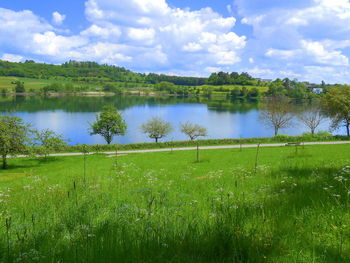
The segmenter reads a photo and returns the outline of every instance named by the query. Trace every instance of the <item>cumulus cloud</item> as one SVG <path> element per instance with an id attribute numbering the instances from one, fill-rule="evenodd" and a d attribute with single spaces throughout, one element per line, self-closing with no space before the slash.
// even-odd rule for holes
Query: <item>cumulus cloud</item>
<path id="1" fill-rule="evenodd" d="M 120 30 L 119 26 L 110 23 L 106 23 L 102 26 L 100 26 L 93 24 L 89 27 L 81 32 L 80 34 L 83 36 L 90 38 L 94 38 L 106 40 L 115 41 L 114 42 L 118 40 L 121 34 L 121 30 Z"/>
<path id="2" fill-rule="evenodd" d="M 149 71 L 153 68 L 160 70 L 176 71 L 178 69 L 191 71 L 196 70 L 204 74 L 206 67 L 214 67 L 220 65 L 232 65 L 241 61 L 240 55 L 246 44 L 246 37 L 238 35 L 232 31 L 235 25 L 236 19 L 232 17 L 224 17 L 209 8 L 192 11 L 169 7 L 165 0 L 139 0 L 123 1 L 101 0 L 87 0 L 86 5 L 86 14 L 89 20 L 94 24 L 104 28 L 106 23 L 118 24 L 121 32 L 120 41 L 128 46 L 134 53 L 128 52 L 134 64 L 138 61 L 140 69 Z M 151 68 L 141 68 L 146 66 Z"/>
<path id="3" fill-rule="evenodd" d="M 226 6 L 230 15 L 237 10 L 241 18 L 239 25 L 249 29 L 250 33 L 246 35 L 238 34 L 236 30 L 236 18 L 223 16 L 209 8 L 194 10 L 176 8 L 169 6 L 166 0 L 85 0 L 85 15 L 89 25 L 78 33 L 74 34 L 59 30 L 66 16 L 54 11 L 51 23 L 27 10 L 17 12 L 0 7 L 0 53 L 3 59 L 21 60 L 25 57 L 35 57 L 48 62 L 60 63 L 70 59 L 94 61 L 124 66 L 137 71 L 148 72 L 176 73 L 184 75 L 207 75 L 211 72 L 222 70 L 227 71 L 246 71 L 261 77 L 293 77 L 318 82 L 324 79 L 331 82 L 350 82 L 349 65 L 350 39 L 350 4 L 348 0 L 304 0 L 286 1 L 236 0 L 233 5 Z"/>
<path id="4" fill-rule="evenodd" d="M 56 11 L 52 13 L 52 20 L 53 24 L 57 25 L 61 25 L 64 21 L 66 17 L 65 15 L 59 13 L 59 12 Z"/>
<path id="5" fill-rule="evenodd" d="M 317 82 L 323 79 L 333 82 L 349 82 L 350 78 L 344 74 L 342 75 L 336 74 L 326 69 L 331 68 L 335 71 L 342 72 L 349 64 L 349 53 L 347 49 L 350 45 L 350 43 L 347 36 L 350 34 L 350 4 L 348 0 L 315 0 L 277 1 L 237 0 L 236 4 L 240 14 L 243 16 L 242 23 L 252 27 L 255 36 L 248 41 L 246 50 L 254 55 L 254 62 L 263 65 L 268 65 L 274 72 L 274 76 L 280 76 L 282 72 L 288 72 L 303 79 Z M 317 74 L 313 75 L 309 73 L 311 68 L 318 69 Z M 323 77 L 319 74 L 323 68 Z"/>
<path id="6" fill-rule="evenodd" d="M 6 53 L 2 55 L 1 60 L 12 62 L 19 62 L 23 61 L 24 57 L 20 55 L 10 54 Z"/>
<path id="7" fill-rule="evenodd" d="M 54 27 L 63 24 L 65 16 L 57 12 L 52 13 L 52 25 L 29 11 L 17 12 L 5 9 L 0 9 L 0 34 L 8 36 L 8 40 L 0 39 L 0 46 L 10 46 L 23 52 L 40 56 L 51 62 L 62 62 L 69 59 L 88 60 L 125 66 L 139 71 L 186 72 L 195 72 L 199 75 L 207 75 L 206 68 L 218 68 L 223 65 L 230 66 L 239 63 L 247 40 L 245 36 L 241 36 L 233 32 L 237 20 L 233 17 L 225 17 L 208 8 L 192 11 L 184 9 L 170 7 L 165 0 L 130 0 L 126 1 L 102 0 L 87 0 L 85 4 L 85 13 L 90 25 L 79 33 L 75 35 L 64 33 Z M 24 26 L 22 20 L 26 21 Z"/>

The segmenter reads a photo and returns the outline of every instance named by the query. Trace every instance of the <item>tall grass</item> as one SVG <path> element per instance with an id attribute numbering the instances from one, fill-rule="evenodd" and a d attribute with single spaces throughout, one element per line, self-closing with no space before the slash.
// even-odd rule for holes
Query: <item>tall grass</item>
<path id="1" fill-rule="evenodd" d="M 260 148 L 259 163 L 255 169 L 256 149 L 203 151 L 200 162 L 196 161 L 195 152 L 156 153 L 141 155 L 120 156 L 116 167 L 114 160 L 100 155 L 76 157 L 52 158 L 39 164 L 37 160 L 12 160 L 12 172 L 28 172 L 21 178 L 12 180 L 8 179 L 11 174 L 0 173 L 0 179 L 5 178 L 0 187 L 0 210 L 1 217 L 0 240 L 0 262 L 350 262 L 349 190 L 350 168 L 345 146 L 311 146 L 300 148 L 296 153 L 293 148 Z"/>

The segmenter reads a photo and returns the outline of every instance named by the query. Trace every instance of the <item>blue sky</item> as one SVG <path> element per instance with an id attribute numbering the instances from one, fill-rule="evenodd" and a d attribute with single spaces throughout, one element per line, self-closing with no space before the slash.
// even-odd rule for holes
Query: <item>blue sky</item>
<path id="1" fill-rule="evenodd" d="M 11 61 L 22 61 L 29 59 L 42 62 L 59 64 L 70 59 L 84 61 L 89 60 L 121 66 L 140 72 L 150 72 L 194 76 L 208 76 L 211 72 L 222 71 L 246 71 L 256 77 L 267 78 L 286 77 L 315 82 L 350 83 L 349 57 L 350 53 L 350 0 L 295 0 L 291 1 L 275 0 L 137 0 L 63 0 L 59 1 L 27 0 L 2 0 L 0 4 L 0 59 Z"/>

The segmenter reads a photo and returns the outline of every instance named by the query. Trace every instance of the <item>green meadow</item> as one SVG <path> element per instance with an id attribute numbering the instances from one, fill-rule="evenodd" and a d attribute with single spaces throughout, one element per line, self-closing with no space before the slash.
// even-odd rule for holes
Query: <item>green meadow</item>
<path id="1" fill-rule="evenodd" d="M 15 86 L 16 86 L 15 82 L 18 81 L 23 82 L 26 91 L 39 91 L 45 87 L 51 84 L 60 84 L 64 85 L 67 84 L 72 85 L 75 87 L 82 87 L 82 86 L 91 88 L 92 89 L 96 89 L 101 88 L 101 85 L 86 83 L 88 82 L 75 82 L 71 80 L 68 78 L 63 78 L 39 79 L 30 78 L 16 77 L 1 77 L 0 75 L 0 90 L 5 90 L 9 91 L 14 90 Z"/>
<path id="2" fill-rule="evenodd" d="M 232 149 L 199 151 L 199 163 L 196 159 L 196 151 L 191 151 L 133 154 L 116 157 L 108 157 L 101 154 L 73 157 L 25 158 L 9 159 L 10 170 L 0 172 L 0 262 L 211 262 L 350 262 L 350 180 L 350 145 L 317 145 L 319 146 L 277 147 Z"/>

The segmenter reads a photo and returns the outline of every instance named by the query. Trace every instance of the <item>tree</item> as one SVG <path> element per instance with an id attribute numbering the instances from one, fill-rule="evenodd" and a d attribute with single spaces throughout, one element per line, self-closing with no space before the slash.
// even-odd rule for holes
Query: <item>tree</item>
<path id="1" fill-rule="evenodd" d="M 171 123 L 167 122 L 163 120 L 158 117 L 154 117 L 145 123 L 141 126 L 141 130 L 151 138 L 154 139 L 157 144 L 158 140 L 166 136 L 170 133 L 171 133 L 173 129 Z"/>
<path id="2" fill-rule="evenodd" d="M 94 135 L 98 134 L 102 136 L 103 136 L 107 143 L 109 145 L 112 141 L 114 136 L 117 135 L 124 135 L 127 128 L 127 126 L 124 120 L 118 111 L 114 106 L 105 106 L 100 114 L 96 116 L 96 120 L 94 123 L 90 124 L 91 128 L 91 130 L 90 135 Z"/>
<path id="3" fill-rule="evenodd" d="M 280 79 L 276 79 L 276 80 L 270 83 L 269 86 L 268 90 L 266 94 L 269 96 L 284 96 L 286 93 L 286 89 L 283 84 L 283 83 Z"/>
<path id="4" fill-rule="evenodd" d="M 289 127 L 293 118 L 293 116 L 290 112 L 289 102 L 287 98 L 283 96 L 278 96 L 274 97 L 270 97 L 268 101 L 265 109 L 261 112 L 260 119 L 266 126 L 271 127 L 274 129 L 274 136 L 278 135 L 279 130 L 285 128 Z"/>
<path id="5" fill-rule="evenodd" d="M 188 123 L 180 124 L 180 128 L 181 132 L 187 135 L 190 139 L 192 141 L 199 137 L 202 137 L 207 136 L 207 129 L 197 124 L 192 124 L 194 123 L 186 122 Z"/>
<path id="6" fill-rule="evenodd" d="M 332 118 L 332 128 L 335 129 L 341 126 L 345 126 L 347 131 L 347 136 L 350 136 L 350 86 L 344 86 L 339 88 L 332 88 L 323 98 L 321 102 L 321 106 L 328 116 Z"/>
<path id="7" fill-rule="evenodd" d="M 42 155 L 46 158 L 49 153 L 54 151 L 58 151 L 62 149 L 67 145 L 66 140 L 62 138 L 62 135 L 58 135 L 53 131 L 46 129 L 47 130 L 38 131 L 34 131 L 33 146 L 35 146 L 35 151 L 33 151 L 37 154 Z"/>
<path id="8" fill-rule="evenodd" d="M 315 134 L 315 131 L 319 125 L 323 122 L 325 118 L 318 107 L 313 107 L 303 111 L 299 116 L 298 114 L 298 119 L 305 125 L 310 129 L 311 134 Z"/>
<path id="9" fill-rule="evenodd" d="M 24 93 L 25 91 L 24 84 L 21 82 L 20 81 L 16 81 L 15 92 L 18 93 Z"/>
<path id="10" fill-rule="evenodd" d="M 106 92 L 112 92 L 119 95 L 122 94 L 122 88 L 118 87 L 114 86 L 116 85 L 110 84 L 105 84 L 103 87 L 103 91 Z"/>
<path id="11" fill-rule="evenodd" d="M 13 117 L 5 115 L 0 116 L 0 153 L 2 156 L 2 168 L 7 169 L 8 167 L 7 162 L 7 158 L 9 154 L 14 155 L 25 152 L 29 141 L 29 125 L 23 123 L 22 119 L 18 117 Z"/>

